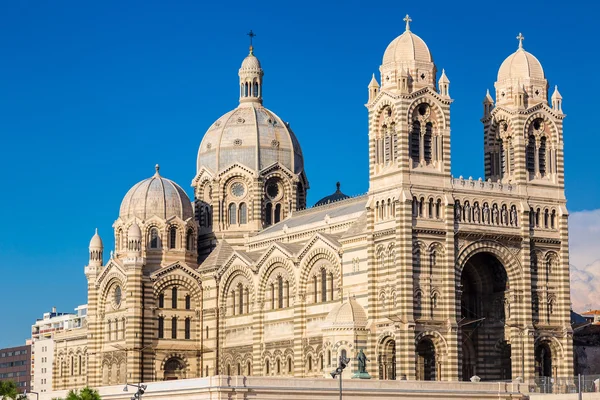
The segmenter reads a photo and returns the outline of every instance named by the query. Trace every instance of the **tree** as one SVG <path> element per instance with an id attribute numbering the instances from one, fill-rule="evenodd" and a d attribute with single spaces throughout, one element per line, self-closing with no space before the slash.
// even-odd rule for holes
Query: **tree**
<path id="1" fill-rule="evenodd" d="M 68 392 L 67 397 L 63 400 L 102 400 L 97 390 L 87 387 L 80 390 L 73 389 Z M 60 399 L 54 399 L 57 400 L 62 400 Z"/>
<path id="2" fill-rule="evenodd" d="M 19 394 L 18 386 L 15 382 L 11 381 L 0 381 L 0 399 L 4 399 L 19 400 L 26 399 L 26 396 Z"/>

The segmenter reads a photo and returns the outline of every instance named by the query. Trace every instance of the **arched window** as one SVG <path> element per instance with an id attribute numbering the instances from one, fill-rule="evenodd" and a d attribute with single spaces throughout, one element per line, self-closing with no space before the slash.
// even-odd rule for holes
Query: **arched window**
<path id="1" fill-rule="evenodd" d="M 556 211 L 554 210 L 552 210 L 550 218 L 550 226 L 553 230 L 555 228 L 556 218 Z"/>
<path id="2" fill-rule="evenodd" d="M 312 359 L 311 355 L 308 355 L 307 359 L 308 367 L 308 371 L 312 371 Z"/>
<path id="3" fill-rule="evenodd" d="M 174 286 L 172 289 L 172 308 L 175 309 L 177 308 L 177 287 Z"/>
<path id="4" fill-rule="evenodd" d="M 247 363 L 247 375 L 250 376 L 251 374 L 251 363 L 249 360 Z"/>
<path id="5" fill-rule="evenodd" d="M 246 82 L 244 85 L 244 97 L 248 97 L 249 93 L 248 87 L 248 83 Z"/>
<path id="6" fill-rule="evenodd" d="M 535 172 L 535 149 L 536 145 L 535 136 L 533 135 L 529 135 L 526 150 L 526 167 L 528 172 L 532 174 L 536 173 Z"/>
<path id="7" fill-rule="evenodd" d="M 190 339 L 191 337 L 191 317 L 190 319 L 189 317 L 185 319 L 185 339 Z"/>
<path id="8" fill-rule="evenodd" d="M 206 330 L 205 335 L 206 339 L 210 338 L 209 337 L 209 327 L 207 326 L 206 325 L 205 332 Z"/>
<path id="9" fill-rule="evenodd" d="M 191 251 L 193 248 L 193 232 L 190 228 L 187 232 L 186 237 L 186 250 Z"/>
<path id="10" fill-rule="evenodd" d="M 237 366 L 237 375 L 242 375 L 241 369 L 241 365 L 238 361 Z"/>
<path id="11" fill-rule="evenodd" d="M 441 218 L 441 199 L 438 199 L 436 203 L 436 218 L 439 219 Z"/>
<path id="12" fill-rule="evenodd" d="M 284 294 L 283 279 L 280 275 L 277 280 L 278 284 L 278 308 L 283 308 L 284 302 Z"/>
<path id="13" fill-rule="evenodd" d="M 539 172 L 543 177 L 546 173 L 546 138 L 544 135 L 540 140 L 540 146 L 538 151 L 539 159 Z"/>
<path id="14" fill-rule="evenodd" d="M 246 224 L 247 222 L 247 207 L 246 203 L 241 203 L 239 209 L 239 220 L 240 224 Z"/>
<path id="15" fill-rule="evenodd" d="M 164 317 L 160 316 L 158 319 L 158 338 L 160 339 L 164 338 Z"/>
<path id="16" fill-rule="evenodd" d="M 265 364 L 266 374 L 268 375 L 270 372 L 270 364 L 269 359 L 266 359 Z"/>
<path id="17" fill-rule="evenodd" d="M 191 308 L 191 297 L 190 295 L 186 295 L 185 298 L 185 306 L 186 310 L 190 310 Z"/>
<path id="18" fill-rule="evenodd" d="M 265 207 L 265 225 L 269 226 L 270 225 L 272 224 L 272 205 L 271 203 L 267 203 Z"/>
<path id="19" fill-rule="evenodd" d="M 549 216 L 549 211 L 547 208 L 544 212 L 544 228 L 549 228 L 549 220 L 550 214 Z"/>
<path id="20" fill-rule="evenodd" d="M 177 317 L 172 317 L 171 334 L 172 339 L 176 339 L 177 337 Z"/>
<path id="21" fill-rule="evenodd" d="M 329 300 L 332 301 L 334 296 L 333 297 L 334 290 L 333 275 L 334 274 L 330 272 L 328 276 L 329 276 Z"/>
<path id="22" fill-rule="evenodd" d="M 427 164 L 430 164 L 432 161 L 432 124 L 433 123 L 429 122 L 426 125 L 426 129 L 425 134 L 423 138 L 424 142 L 424 158 Z"/>
<path id="23" fill-rule="evenodd" d="M 324 368 L 324 357 L 322 353 L 320 355 L 320 369 L 323 370 Z"/>
<path id="24" fill-rule="evenodd" d="M 176 227 L 172 227 L 171 226 L 169 234 L 170 232 L 169 247 L 171 249 L 175 249 L 176 247 L 177 232 L 177 228 Z"/>
<path id="25" fill-rule="evenodd" d="M 326 271 L 325 269 L 321 269 L 321 301 L 326 303 L 327 299 L 327 276 Z"/>
<path id="26" fill-rule="evenodd" d="M 234 203 L 230 203 L 228 208 L 229 218 L 229 224 L 231 225 L 235 225 L 236 223 L 236 206 Z"/>
<path id="27" fill-rule="evenodd" d="M 239 310 L 239 314 L 243 314 L 244 312 L 244 292 L 242 284 L 240 283 L 238 286 L 239 306 L 238 304 Z"/>
<path id="28" fill-rule="evenodd" d="M 292 358 L 290 357 L 288 357 L 287 361 L 288 373 L 291 374 L 292 372 Z"/>
<path id="29" fill-rule="evenodd" d="M 158 303 L 159 303 L 158 307 L 160 308 L 164 308 L 164 293 L 160 293 L 159 296 Z"/>
<path id="30" fill-rule="evenodd" d="M 317 303 L 318 301 L 318 292 L 317 275 L 313 276 L 313 289 L 314 299 L 314 303 Z"/>
<path id="31" fill-rule="evenodd" d="M 428 218 L 433 218 L 434 216 L 434 200 L 431 198 L 430 197 L 428 204 Z"/>
<path id="32" fill-rule="evenodd" d="M 272 282 L 271 285 L 271 309 L 275 309 L 275 286 Z"/>
<path id="33" fill-rule="evenodd" d="M 348 358 L 347 357 L 347 351 L 344 349 L 342 349 L 341 353 L 341 357 L 344 359 Z"/>
<path id="34" fill-rule="evenodd" d="M 276 373 L 279 374 L 281 373 L 281 362 L 279 358 L 277 358 L 276 363 Z"/>
<path id="35" fill-rule="evenodd" d="M 331 350 L 328 350 L 327 353 L 327 365 L 330 366 L 331 366 L 332 361 L 331 356 Z"/>
<path id="36" fill-rule="evenodd" d="M 424 199 L 422 196 L 418 204 L 418 216 L 422 218 L 423 216 L 423 211 Z"/>
<path id="37" fill-rule="evenodd" d="M 274 223 L 276 223 L 280 222 L 281 218 L 281 204 L 279 203 L 277 203 L 275 207 L 274 218 Z"/>
<path id="38" fill-rule="evenodd" d="M 158 239 L 159 237 L 157 228 L 152 228 L 150 231 L 150 248 L 153 249 L 157 249 L 158 247 Z"/>
<path id="39" fill-rule="evenodd" d="M 411 131 L 409 143 L 410 147 L 410 156 L 413 162 L 418 163 L 420 162 L 420 148 L 419 150 L 420 144 L 421 127 L 419 121 L 414 121 L 412 131 Z"/>
<path id="40" fill-rule="evenodd" d="M 254 97 L 258 97 L 259 96 L 258 91 L 259 93 L 259 87 L 257 82 L 255 82 L 253 86 L 254 90 L 253 88 L 253 95 Z"/>
<path id="41" fill-rule="evenodd" d="M 80 354 L 78 357 L 78 375 L 82 375 L 82 357 Z"/>

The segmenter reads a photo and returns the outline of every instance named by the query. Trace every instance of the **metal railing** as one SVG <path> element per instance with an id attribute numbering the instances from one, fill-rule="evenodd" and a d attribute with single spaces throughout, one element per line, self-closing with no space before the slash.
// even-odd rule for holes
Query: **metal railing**
<path id="1" fill-rule="evenodd" d="M 537 377 L 530 380 L 529 385 L 529 391 L 533 393 L 558 394 L 571 393 L 581 393 L 600 392 L 600 375 L 578 375 L 580 376 L 566 377 Z"/>

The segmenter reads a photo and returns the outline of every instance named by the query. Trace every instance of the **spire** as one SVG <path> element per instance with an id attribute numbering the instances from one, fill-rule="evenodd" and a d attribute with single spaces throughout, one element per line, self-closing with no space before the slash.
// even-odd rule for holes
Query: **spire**
<path id="1" fill-rule="evenodd" d="M 240 81 L 240 103 L 262 103 L 262 78 L 264 74 L 259 59 L 254 55 L 253 38 L 257 36 L 252 30 L 247 34 L 250 39 L 249 53 L 245 58 L 242 63 L 238 73 Z"/>
<path id="2" fill-rule="evenodd" d="M 442 69 L 442 73 L 440 79 L 439 78 L 439 83 L 450 83 L 450 82 L 445 73 L 445 69 Z"/>
<path id="3" fill-rule="evenodd" d="M 523 40 L 526 38 L 521 34 L 523 33 L 518 33 L 520 34 L 516 37 L 519 41 L 519 49 L 523 49 Z"/>
<path id="4" fill-rule="evenodd" d="M 554 99 L 562 99 L 562 97 L 559 91 L 558 92 L 558 87 L 559 86 L 555 85 L 555 89 L 553 93 L 551 98 Z"/>
<path id="5" fill-rule="evenodd" d="M 102 240 L 99 235 L 96 227 L 95 233 L 91 239 L 89 246 L 89 266 L 102 266 L 103 258 L 103 244 Z"/>
<path id="6" fill-rule="evenodd" d="M 160 168 L 160 166 L 161 165 L 157 164 L 155 166 L 155 176 L 160 176 L 159 172 Z"/>
<path id="7" fill-rule="evenodd" d="M 256 35 L 251 29 L 250 32 L 246 35 L 248 35 L 250 39 L 249 54 L 252 55 L 253 55 L 253 39 Z"/>
<path id="8" fill-rule="evenodd" d="M 380 86 L 377 81 L 375 77 L 375 75 L 373 72 L 372 78 L 368 86 L 370 88 L 379 88 Z"/>
<path id="9" fill-rule="evenodd" d="M 487 89 L 486 94 L 484 100 L 484 104 L 493 104 L 493 99 L 490 94 L 489 89 Z"/>
<path id="10" fill-rule="evenodd" d="M 556 86 L 555 84 L 555 89 L 551 97 L 552 108 L 556 111 L 560 113 L 562 113 L 562 97 L 558 90 L 557 84 Z"/>
<path id="11" fill-rule="evenodd" d="M 445 97 L 449 97 L 449 86 L 450 82 L 448 78 L 445 73 L 445 69 L 442 69 L 442 73 L 439 80 L 438 84 L 438 88 L 439 94 Z"/>
<path id="12" fill-rule="evenodd" d="M 408 14 L 406 14 L 405 18 L 402 20 L 406 22 L 406 31 L 410 31 L 410 22 L 412 22 L 412 20 Z"/>

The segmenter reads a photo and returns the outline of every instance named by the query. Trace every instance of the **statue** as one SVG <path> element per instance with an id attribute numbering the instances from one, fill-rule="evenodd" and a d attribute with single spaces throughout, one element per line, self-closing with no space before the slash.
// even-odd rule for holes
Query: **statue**
<path id="1" fill-rule="evenodd" d="M 359 373 L 366 373 L 366 362 L 369 361 L 369 360 L 364 353 L 362 349 L 361 349 L 357 357 L 358 363 L 358 367 Z"/>
<path id="2" fill-rule="evenodd" d="M 485 224 L 489 224 L 489 213 L 490 215 L 489 207 L 487 203 L 484 203 L 483 210 L 483 221 Z"/>
<path id="3" fill-rule="evenodd" d="M 511 211 L 510 216 L 511 220 L 510 221 L 511 226 L 516 226 L 517 224 L 517 213 L 515 207 L 513 207 L 515 206 L 511 207 Z"/>
<path id="4" fill-rule="evenodd" d="M 478 204 L 475 204 L 474 209 L 474 222 L 479 223 L 480 221 L 480 209 Z"/>
<path id="5" fill-rule="evenodd" d="M 492 224 L 494 224 L 498 225 L 499 223 L 499 212 L 496 204 L 493 205 L 492 214 Z"/>
<path id="6" fill-rule="evenodd" d="M 358 370 L 354 375 L 353 373 L 352 379 L 371 379 L 371 377 L 366 370 L 366 365 L 367 361 L 370 361 L 366 356 L 363 351 L 361 348 L 357 356 L 358 366 Z"/>

